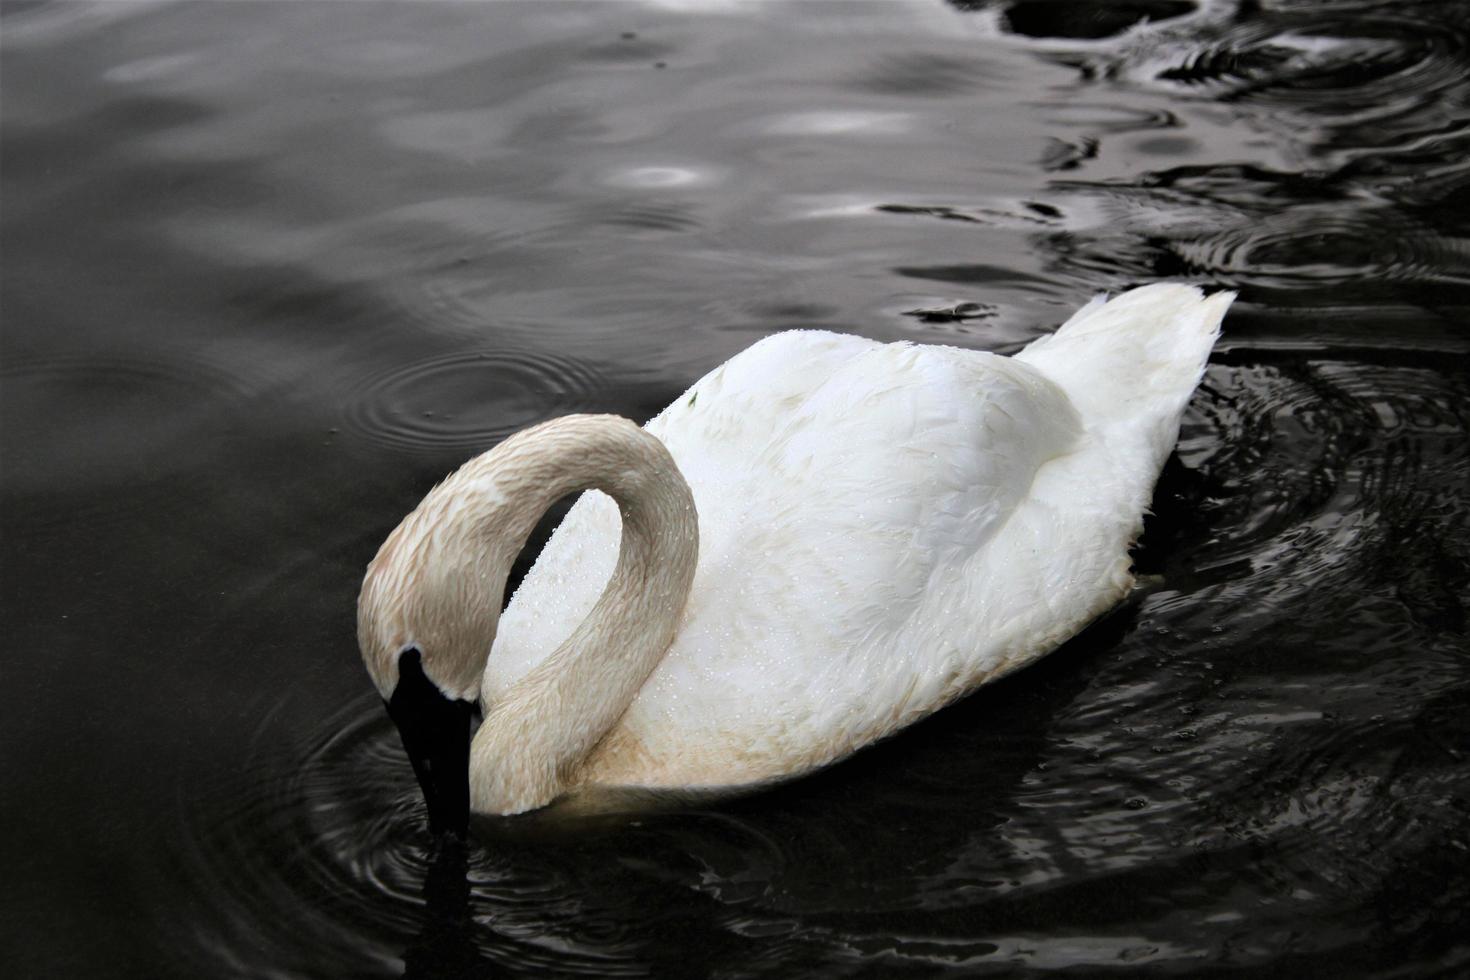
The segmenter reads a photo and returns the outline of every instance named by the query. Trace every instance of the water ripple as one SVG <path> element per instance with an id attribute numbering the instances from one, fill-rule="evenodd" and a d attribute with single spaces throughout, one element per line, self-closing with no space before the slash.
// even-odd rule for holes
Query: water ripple
<path id="1" fill-rule="evenodd" d="M 951 57 L 923 51 L 888 52 L 865 66 L 861 72 L 853 76 L 850 87 L 885 96 L 918 97 L 944 97 L 972 93 L 991 80 L 985 66 L 976 60 Z"/>
<path id="2" fill-rule="evenodd" d="M 200 440 L 232 415 L 245 412 L 247 402 L 273 382 L 226 369 L 207 357 L 184 350 L 153 358 L 103 352 L 11 359 L 0 370 L 6 490 L 12 501 L 45 501 L 25 523 L 35 529 L 56 522 L 97 526 L 116 523 L 183 492 L 183 488 L 199 478 L 212 453 L 220 448 L 218 437 Z M 66 508 L 56 507 L 59 498 L 72 498 Z M 225 431 L 238 431 L 238 426 L 225 425 Z"/>
<path id="3" fill-rule="evenodd" d="M 1397 564 L 1424 582 L 1423 595 L 1439 597 L 1443 619 L 1456 622 L 1459 603 L 1452 598 L 1465 563 L 1446 552 L 1428 566 L 1416 549 L 1400 547 L 1412 533 L 1413 514 L 1448 491 L 1447 475 L 1466 469 L 1470 451 L 1445 434 L 1470 420 L 1458 395 L 1466 392 L 1466 378 L 1423 369 L 1287 356 L 1276 363 L 1251 363 L 1244 351 L 1230 357 L 1245 363 L 1212 367 L 1184 422 L 1178 454 L 1195 482 L 1166 483 L 1162 490 L 1183 496 L 1156 502 L 1168 522 L 1192 512 L 1209 536 L 1186 549 L 1193 557 L 1188 576 L 1198 586 L 1239 580 L 1259 600 L 1276 607 L 1291 598 L 1297 610 L 1332 601 L 1331 581 L 1350 581 L 1376 568 Z M 1182 545 L 1164 528 L 1164 547 Z"/>
<path id="4" fill-rule="evenodd" d="M 1470 19 L 1461 0 L 1351 10 L 1325 5 L 1273 8 L 1247 18 L 1214 18 L 1176 30 L 1165 24 L 1134 39 L 1120 50 L 1088 55 L 1088 72 L 1187 97 L 1232 105 L 1293 140 L 1315 142 L 1312 154 L 1393 147 L 1449 125 L 1463 128 L 1463 104 L 1470 87 Z"/>
<path id="5" fill-rule="evenodd" d="M 7 542 L 18 543 L 16 695 L 5 717 L 17 749 L 18 932 L 50 962 L 17 972 L 88 976 L 122 963 L 208 976 L 935 976 L 1050 969 L 1134 973 L 1464 972 L 1470 931 L 1470 530 L 1465 522 L 1470 420 L 1465 314 L 1470 302 L 1470 8 L 1465 1 L 957 0 L 827 15 L 805 5 L 744 7 L 674 21 L 643 5 L 390 5 L 366 17 L 344 5 L 12 5 L 5 7 L 6 110 L 6 349 L 0 380 Z M 369 688 L 353 666 L 333 661 L 365 558 L 421 478 L 413 453 L 458 460 L 545 416 L 609 405 L 650 413 L 701 371 L 772 328 L 817 325 L 1003 349 L 1035 336 L 1091 294 L 1166 278 L 1241 289 L 1157 491 L 1136 558 L 1144 584 L 1123 607 L 1049 657 L 831 769 L 757 795 L 656 812 L 479 820 L 468 850 L 436 849 L 395 732 L 370 693 L 321 718 L 315 705 Z M 54 923 L 74 923 L 87 943 L 56 942 Z"/>
<path id="6" fill-rule="evenodd" d="M 1230 27 L 1205 44 L 1173 53 L 1165 59 L 1143 61 L 1154 80 L 1222 100 L 1246 100 L 1340 124 L 1392 119 L 1428 106 L 1447 92 L 1465 89 L 1464 64 L 1469 36 L 1462 25 L 1401 6 L 1390 12 L 1384 8 L 1367 17 L 1337 18 L 1319 13 L 1290 15 Z"/>
<path id="7" fill-rule="evenodd" d="M 1363 188 L 1358 177 L 1333 174 L 1299 174 L 1232 165 L 1180 166 L 1148 174 L 1133 183 L 1055 182 L 1052 202 L 1062 214 L 1061 229 L 1036 236 L 1037 245 L 1048 254 L 1053 269 L 1081 282 L 1127 284 L 1161 277 L 1184 277 L 1241 289 L 1245 298 L 1281 298 L 1285 293 L 1314 294 L 1334 303 L 1373 303 L 1402 294 L 1404 283 L 1428 287 L 1412 297 L 1457 302 L 1470 295 L 1470 236 L 1445 224 L 1436 213 L 1444 208 L 1423 186 L 1393 196 L 1417 195 L 1419 214 Z M 1441 193 L 1453 194 L 1454 184 L 1441 184 Z"/>
<path id="8" fill-rule="evenodd" d="M 1351 211 L 1331 205 L 1315 208 L 1308 206 L 1262 216 L 1254 222 L 1234 224 L 1214 235 L 1179 242 L 1173 249 L 1194 270 L 1212 275 L 1220 282 L 1238 284 L 1247 281 L 1287 286 L 1299 281 L 1314 283 L 1350 282 L 1361 279 L 1470 283 L 1470 240 L 1450 238 L 1405 221 L 1392 211 L 1368 208 Z"/>
<path id="9" fill-rule="evenodd" d="M 604 382 L 596 369 L 574 357 L 557 352 L 504 349 L 456 352 L 397 367 L 363 384 L 346 409 L 346 426 L 376 443 L 400 451 L 435 454 L 448 450 L 485 450 L 517 430 L 552 416 L 587 410 L 595 405 L 595 396 Z"/>

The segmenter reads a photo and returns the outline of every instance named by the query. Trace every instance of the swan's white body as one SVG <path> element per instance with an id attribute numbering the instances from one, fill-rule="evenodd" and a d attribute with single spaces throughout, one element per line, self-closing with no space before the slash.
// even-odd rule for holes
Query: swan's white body
<path id="1" fill-rule="evenodd" d="M 687 601 L 673 612 L 674 637 L 626 702 L 607 713 L 614 721 L 572 765 L 558 765 L 556 795 L 602 787 L 728 788 L 790 777 L 832 762 L 1050 651 L 1119 601 L 1132 585 L 1128 552 L 1231 298 L 1176 285 L 1155 285 L 1085 307 L 1057 332 L 1010 358 L 953 348 L 879 342 L 806 330 L 766 338 L 707 375 L 645 427 L 675 459 L 697 504 L 698 559 Z M 536 670 L 588 616 L 619 560 L 619 505 L 595 490 L 578 500 L 501 616 L 479 689 L 488 728 L 548 672 Z M 600 694 L 588 691 L 548 700 L 540 722 L 521 716 L 503 750 L 572 723 Z M 476 796 L 476 808 L 508 812 L 546 802 L 544 788 L 529 796 L 505 788 Z M 477 754 L 475 765 L 495 766 L 493 754 Z"/>

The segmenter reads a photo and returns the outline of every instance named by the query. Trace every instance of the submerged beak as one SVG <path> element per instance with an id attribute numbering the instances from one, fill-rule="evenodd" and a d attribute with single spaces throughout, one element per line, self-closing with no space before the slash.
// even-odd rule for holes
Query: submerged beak
<path id="1" fill-rule="evenodd" d="M 397 728 L 426 800 L 430 832 L 436 836 L 446 830 L 461 838 L 467 834 L 469 806 L 469 755 L 471 722 L 474 705 L 469 701 L 447 698 L 423 672 L 420 651 L 411 648 L 399 657 L 399 681 L 386 707 Z"/>

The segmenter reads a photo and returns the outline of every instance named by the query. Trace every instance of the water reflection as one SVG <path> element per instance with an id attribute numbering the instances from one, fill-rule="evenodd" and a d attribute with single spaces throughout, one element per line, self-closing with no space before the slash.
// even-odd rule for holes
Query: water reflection
<path id="1" fill-rule="evenodd" d="M 1385 973 L 1463 971 L 1470 924 L 1470 665 L 1464 654 L 1470 567 L 1466 522 L 1470 212 L 1470 9 L 1463 3 L 975 2 L 727 5 L 694 14 L 655 4 L 8 4 L 3 11 L 4 342 L 0 394 L 8 658 L 3 856 L 18 896 L 0 929 L 19 975 L 970 975 L 1027 968 Z M 1091 295 L 1171 277 L 1242 291 L 1157 493 L 1137 562 L 1148 583 L 1132 604 L 1043 662 L 820 776 L 756 796 L 654 812 L 487 822 L 463 855 L 426 838 L 413 778 L 352 651 L 352 601 L 363 563 L 398 517 L 463 457 L 529 421 L 584 408 L 648 417 L 710 366 L 775 329 L 816 326 L 1013 352 Z"/>

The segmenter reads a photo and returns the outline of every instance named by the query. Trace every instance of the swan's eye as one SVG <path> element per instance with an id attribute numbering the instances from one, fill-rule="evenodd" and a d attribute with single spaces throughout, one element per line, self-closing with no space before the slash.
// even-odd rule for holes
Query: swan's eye
<path id="1" fill-rule="evenodd" d="M 390 716 L 398 727 L 403 744 L 425 797 L 431 833 L 447 831 L 463 837 L 467 830 L 469 799 L 468 769 L 471 719 L 474 707 L 471 702 L 446 697 L 424 672 L 420 651 L 411 648 L 399 658 L 399 681 L 386 705 Z"/>

